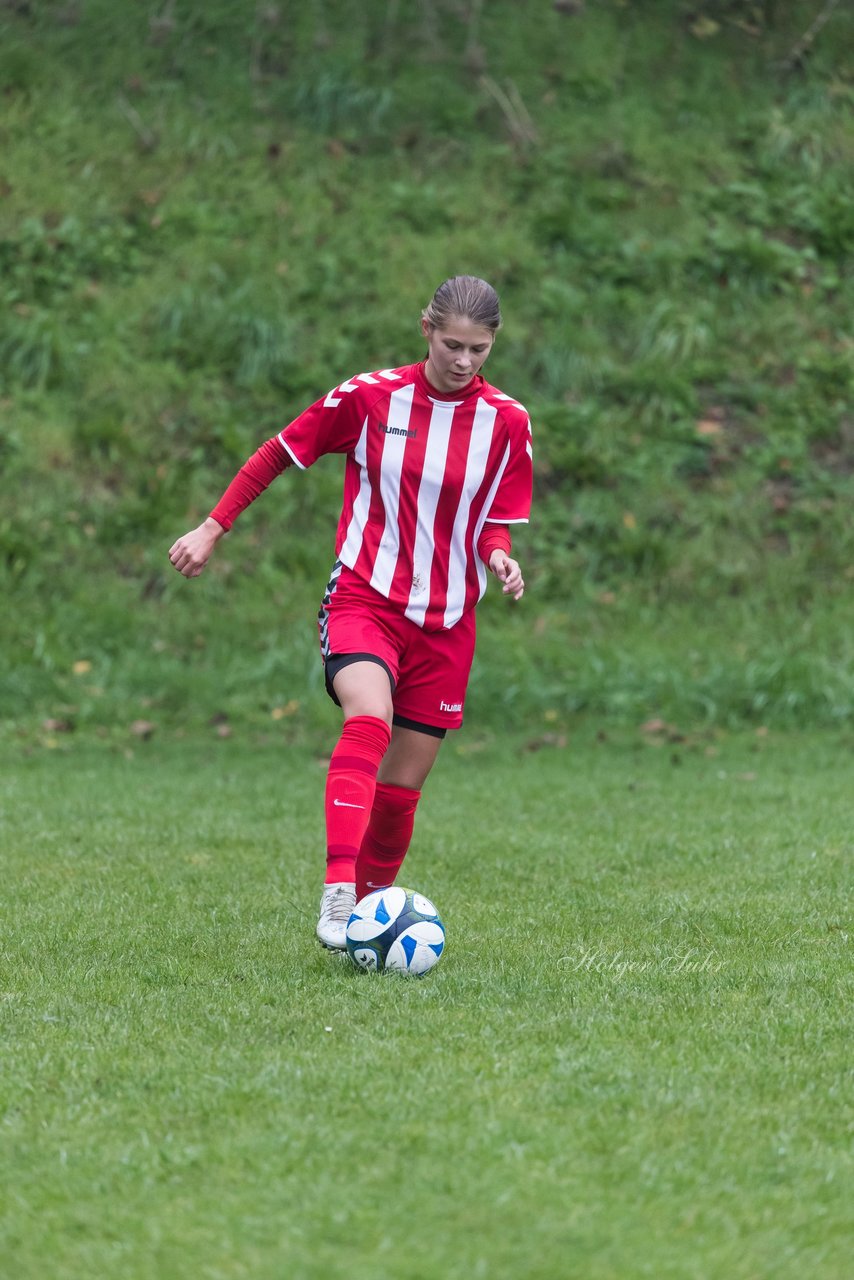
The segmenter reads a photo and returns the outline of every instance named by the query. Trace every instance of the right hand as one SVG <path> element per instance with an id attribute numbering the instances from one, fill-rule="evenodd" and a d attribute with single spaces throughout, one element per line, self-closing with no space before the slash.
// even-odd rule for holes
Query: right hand
<path id="1" fill-rule="evenodd" d="M 169 559 L 173 566 L 185 577 L 192 578 L 199 576 L 203 571 L 218 539 L 226 532 L 213 518 L 208 517 L 201 525 L 179 538 L 169 550 Z"/>

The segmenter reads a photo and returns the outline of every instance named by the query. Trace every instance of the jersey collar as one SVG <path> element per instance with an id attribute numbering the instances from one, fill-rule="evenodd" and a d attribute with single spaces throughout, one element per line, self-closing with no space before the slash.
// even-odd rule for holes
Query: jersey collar
<path id="1" fill-rule="evenodd" d="M 458 402 L 467 399 L 481 391 L 484 385 L 484 379 L 478 374 L 473 377 L 469 383 L 452 393 L 445 393 L 435 388 L 427 378 L 425 370 L 426 359 L 415 365 L 415 379 L 418 389 L 431 399 L 452 402 Z"/>

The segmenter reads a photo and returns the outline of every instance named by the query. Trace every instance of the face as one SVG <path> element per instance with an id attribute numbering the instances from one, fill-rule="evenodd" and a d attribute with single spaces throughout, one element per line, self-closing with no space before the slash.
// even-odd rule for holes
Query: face
<path id="1" fill-rule="evenodd" d="M 495 337 L 489 329 L 475 325 L 467 318 L 451 318 L 444 328 L 431 328 L 426 320 L 422 320 L 422 332 L 428 343 L 429 351 L 425 370 L 427 378 L 436 389 L 444 393 L 452 393 L 464 387 L 480 370 L 491 350 Z"/>

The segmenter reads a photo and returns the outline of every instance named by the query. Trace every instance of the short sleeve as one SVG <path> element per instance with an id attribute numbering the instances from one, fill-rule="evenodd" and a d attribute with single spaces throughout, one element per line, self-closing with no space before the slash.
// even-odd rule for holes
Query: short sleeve
<path id="1" fill-rule="evenodd" d="M 532 437 L 530 421 L 526 413 L 520 410 L 510 423 L 510 456 L 486 518 L 487 522 L 504 524 L 525 523 L 529 520 L 533 485 L 533 468 Z"/>
<path id="2" fill-rule="evenodd" d="M 357 444 L 364 420 L 364 408 L 359 383 L 348 381 L 335 388 L 304 411 L 279 433 L 279 440 L 299 468 L 306 469 L 326 453 L 349 453 Z"/>

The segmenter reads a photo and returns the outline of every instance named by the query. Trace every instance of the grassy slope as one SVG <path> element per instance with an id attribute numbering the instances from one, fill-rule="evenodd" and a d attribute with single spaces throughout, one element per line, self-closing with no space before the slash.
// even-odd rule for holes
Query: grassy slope
<path id="1" fill-rule="evenodd" d="M 342 374 L 419 355 L 415 320 L 435 279 L 464 268 L 493 277 L 504 295 L 507 324 L 489 371 L 530 405 L 538 437 L 538 515 L 519 543 L 532 586 L 523 626 L 488 615 L 496 652 L 509 655 L 514 680 L 484 663 L 478 715 L 498 702 L 515 715 L 587 707 L 608 715 L 837 720 L 851 709 L 851 216 L 844 183 L 851 166 L 851 12 L 834 15 L 805 76 L 784 77 L 772 66 L 807 26 L 813 5 L 794 6 L 754 37 L 729 23 L 700 40 L 676 4 L 649 11 L 604 4 L 576 19 L 494 3 L 474 31 L 451 5 L 424 6 L 416 31 L 372 6 L 325 4 L 288 12 L 214 3 L 186 6 L 158 28 L 144 8 L 89 3 L 63 22 L 47 3 L 4 14 L 0 236 L 4 265 L 0 342 L 0 449 L 13 494 L 0 519 L 0 571 L 17 604 L 1 623 L 13 666 L 2 693 L 5 713 L 32 726 L 32 710 L 97 725 L 146 714 L 171 723 L 223 710 L 252 721 L 294 697 L 314 669 L 310 617 L 326 571 L 340 479 L 330 464 L 301 484 L 290 477 L 244 520 L 209 581 L 187 589 L 162 567 L 170 540 L 204 512 L 253 445 Z M 70 673 L 77 659 L 94 663 L 89 694 Z M 484 58 L 490 82 L 469 69 Z M 501 107 L 490 84 L 512 95 Z"/>
<path id="2" fill-rule="evenodd" d="M 0 1273 L 21 1280 L 78 1280 L 85 1276 L 333 1279 L 379 1268 L 429 1280 L 462 1278 L 740 1280 L 759 1275 L 838 1280 L 848 1272 L 850 1057 L 844 1019 L 852 994 L 844 887 L 851 835 L 846 809 L 852 739 L 772 735 L 654 746 L 626 735 L 531 753 L 522 742 L 444 757 L 426 798 L 406 876 L 438 900 L 450 933 L 442 965 L 420 984 L 361 976 L 321 951 L 312 938 L 322 771 L 306 771 L 304 753 L 221 744 L 122 753 L 90 748 L 21 761 L 4 752 L 2 841 L 8 882 L 3 904 L 0 1105 L 4 1119 Z M 473 801 L 478 804 L 477 831 L 460 829 Z M 554 823 L 555 796 L 567 809 Z"/>

